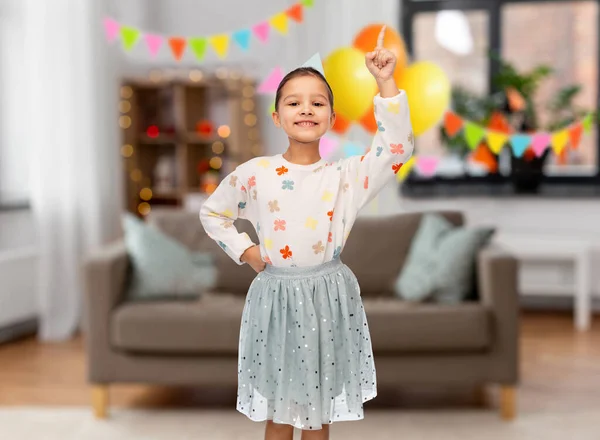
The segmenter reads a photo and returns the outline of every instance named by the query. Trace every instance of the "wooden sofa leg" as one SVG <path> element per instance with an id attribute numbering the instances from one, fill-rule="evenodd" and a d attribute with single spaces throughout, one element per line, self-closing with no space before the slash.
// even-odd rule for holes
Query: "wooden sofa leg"
<path id="1" fill-rule="evenodd" d="M 502 419 L 507 421 L 515 419 L 516 414 L 516 387 L 505 385 L 500 386 L 500 411 Z"/>
<path id="2" fill-rule="evenodd" d="M 92 401 L 94 416 L 98 419 L 105 419 L 107 416 L 108 407 L 109 403 L 109 392 L 108 385 L 101 385 L 97 384 L 92 386 Z"/>

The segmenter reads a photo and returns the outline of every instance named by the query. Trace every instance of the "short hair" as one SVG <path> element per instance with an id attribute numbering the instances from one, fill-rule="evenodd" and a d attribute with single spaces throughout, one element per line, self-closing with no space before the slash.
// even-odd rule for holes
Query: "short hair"
<path id="1" fill-rule="evenodd" d="M 279 102 L 281 98 L 281 92 L 285 84 L 290 80 L 296 77 L 307 76 L 313 76 L 321 80 L 326 85 L 327 89 L 328 97 L 330 105 L 333 111 L 334 101 L 333 92 L 329 84 L 326 79 L 321 72 L 311 67 L 299 67 L 285 75 L 285 76 L 282 80 L 278 86 L 276 93 L 275 100 L 275 110 L 278 111 Z"/>

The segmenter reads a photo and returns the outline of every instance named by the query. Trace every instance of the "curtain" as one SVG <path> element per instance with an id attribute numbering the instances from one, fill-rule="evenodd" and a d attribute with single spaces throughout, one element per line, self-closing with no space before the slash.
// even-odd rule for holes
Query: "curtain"
<path id="1" fill-rule="evenodd" d="M 78 329 L 82 300 L 82 286 L 81 271 L 82 259 L 91 249 L 119 235 L 120 193 L 120 163 L 117 144 L 117 91 L 114 66 L 104 44 L 101 23 L 103 12 L 103 0 L 56 0 L 50 1 L 26 0 L 23 80 L 28 84 L 26 112 L 23 116 L 30 124 L 23 142 L 29 142 L 31 202 L 37 229 L 39 249 L 38 291 L 41 339 L 50 341 L 67 339 Z"/>

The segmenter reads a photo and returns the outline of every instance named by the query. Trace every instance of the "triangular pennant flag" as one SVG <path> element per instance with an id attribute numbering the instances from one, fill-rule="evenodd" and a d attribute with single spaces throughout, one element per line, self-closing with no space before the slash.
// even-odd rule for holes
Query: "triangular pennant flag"
<path id="1" fill-rule="evenodd" d="M 252 32 L 248 29 L 243 29 L 233 33 L 232 37 L 233 39 L 240 48 L 245 51 L 249 49 L 251 33 Z"/>
<path id="2" fill-rule="evenodd" d="M 508 140 L 509 136 L 503 133 L 493 130 L 489 130 L 487 133 L 487 143 L 489 148 L 494 154 L 498 155 Z"/>
<path id="3" fill-rule="evenodd" d="M 568 141 L 568 130 L 564 129 L 552 134 L 551 143 L 553 149 L 555 154 L 559 155 L 562 151 L 566 145 Z"/>
<path id="4" fill-rule="evenodd" d="M 156 57 L 157 54 L 161 46 L 163 41 L 163 37 L 159 35 L 149 34 L 145 34 L 144 37 L 147 46 L 150 53 L 152 57 Z"/>
<path id="5" fill-rule="evenodd" d="M 348 157 L 362 155 L 364 151 L 364 148 L 363 148 L 358 145 L 351 142 L 346 142 L 343 147 L 344 153 L 346 157 Z"/>
<path id="6" fill-rule="evenodd" d="M 127 26 L 121 26 L 120 31 L 124 49 L 128 51 L 132 49 L 138 40 L 140 35 L 140 31 L 136 28 L 131 27 Z"/>
<path id="7" fill-rule="evenodd" d="M 199 61 L 203 60 L 206 52 L 207 42 L 206 38 L 189 38 L 189 44 L 194 54 Z"/>
<path id="8" fill-rule="evenodd" d="M 459 132 L 463 125 L 463 119 L 455 113 L 451 111 L 447 111 L 444 117 L 444 128 L 447 134 L 451 137 L 453 137 Z"/>
<path id="9" fill-rule="evenodd" d="M 488 173 L 496 173 L 498 168 L 498 163 L 496 158 L 491 152 L 489 148 L 484 144 L 480 144 L 474 152 L 470 156 L 470 160 L 480 165 L 485 167 Z"/>
<path id="10" fill-rule="evenodd" d="M 505 91 L 508 101 L 510 109 L 517 112 L 524 110 L 527 104 L 524 98 L 515 88 L 511 87 L 507 87 Z"/>
<path id="11" fill-rule="evenodd" d="M 583 130 L 583 125 L 579 122 L 575 124 L 568 130 L 570 144 L 572 149 L 577 149 L 579 145 L 581 137 Z"/>
<path id="12" fill-rule="evenodd" d="M 186 39 L 179 37 L 170 37 L 169 40 L 169 45 L 171 48 L 174 58 L 178 61 L 180 61 L 182 57 L 186 47 L 187 42 Z"/>
<path id="13" fill-rule="evenodd" d="M 416 166 L 419 173 L 427 177 L 430 177 L 434 175 L 437 169 L 440 160 L 439 157 L 433 156 L 417 156 L 416 161 Z"/>
<path id="14" fill-rule="evenodd" d="M 106 37 L 109 43 L 112 43 L 116 38 L 119 32 L 120 28 L 120 27 L 119 23 L 115 20 L 111 18 L 105 18 L 104 21 L 104 25 L 105 29 Z"/>
<path id="15" fill-rule="evenodd" d="M 531 141 L 531 136 L 523 134 L 515 134 L 510 137 L 510 141 L 512 146 L 513 154 L 517 157 L 521 157 L 529 146 Z"/>
<path id="16" fill-rule="evenodd" d="M 301 3 L 306 7 L 312 7 L 314 3 L 314 0 L 301 0 Z"/>
<path id="17" fill-rule="evenodd" d="M 587 115 L 586 116 L 582 122 L 582 125 L 586 133 L 589 133 L 591 130 L 592 124 L 592 120 L 593 114 L 591 113 Z"/>
<path id="18" fill-rule="evenodd" d="M 274 111 L 275 113 L 276 108 L 275 107 L 275 102 L 273 101 L 270 106 L 269 109 L 269 115 L 271 115 Z"/>
<path id="19" fill-rule="evenodd" d="M 252 30 L 255 35 L 260 41 L 264 43 L 268 40 L 269 36 L 270 27 L 268 23 L 269 22 L 262 22 L 252 27 Z"/>
<path id="20" fill-rule="evenodd" d="M 298 3 L 289 8 L 286 12 L 287 16 L 299 23 L 303 22 L 303 5 L 299 3 Z"/>
<path id="21" fill-rule="evenodd" d="M 401 166 L 401 167 L 396 176 L 397 176 L 397 181 L 401 182 L 405 180 L 414 166 L 416 162 L 415 156 L 411 156 L 409 160 Z"/>
<path id="22" fill-rule="evenodd" d="M 216 35 L 209 37 L 209 41 L 213 47 L 215 51 L 220 58 L 224 58 L 227 54 L 229 43 L 229 35 L 225 34 L 219 34 L 221 35 Z"/>
<path id="23" fill-rule="evenodd" d="M 259 86 L 257 90 L 258 93 L 275 93 L 279 84 L 283 78 L 283 72 L 281 67 L 275 67 L 269 75 Z"/>
<path id="24" fill-rule="evenodd" d="M 320 138 L 319 148 L 319 152 L 322 158 L 327 159 L 336 148 L 340 142 L 336 139 L 328 136 L 324 136 Z"/>
<path id="25" fill-rule="evenodd" d="M 546 149 L 550 144 L 551 138 L 550 134 L 541 132 L 543 133 L 537 133 L 533 136 L 532 141 L 532 147 L 533 151 L 537 157 L 540 157 Z"/>
<path id="26" fill-rule="evenodd" d="M 316 53 L 301 66 L 304 67 L 311 67 L 315 69 L 320 72 L 323 76 L 325 75 L 323 66 L 321 58 L 319 53 Z"/>
<path id="27" fill-rule="evenodd" d="M 275 15 L 270 18 L 269 22 L 273 28 L 283 35 L 287 34 L 288 28 L 288 18 L 284 11 L 280 13 Z"/>
<path id="28" fill-rule="evenodd" d="M 514 132 L 512 128 L 502 113 L 498 111 L 493 111 L 487 126 L 488 129 L 507 134 Z"/>
<path id="29" fill-rule="evenodd" d="M 464 137 L 471 149 L 475 149 L 485 134 L 485 130 L 480 126 L 469 121 L 466 121 L 464 125 L 465 130 L 464 131 Z"/>

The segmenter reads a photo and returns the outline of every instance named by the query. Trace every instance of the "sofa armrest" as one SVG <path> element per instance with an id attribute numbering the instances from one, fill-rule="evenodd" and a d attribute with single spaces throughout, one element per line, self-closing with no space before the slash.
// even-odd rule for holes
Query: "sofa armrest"
<path id="1" fill-rule="evenodd" d="M 493 342 L 492 355 L 498 358 L 494 366 L 496 370 L 495 375 L 506 384 L 513 384 L 518 382 L 520 314 L 518 286 L 518 262 L 516 258 L 504 250 L 494 245 L 488 245 L 479 252 L 477 260 L 477 285 L 481 303 L 490 309 L 492 313 L 492 330 Z"/>
<path id="2" fill-rule="evenodd" d="M 86 353 L 88 362 L 88 376 L 93 381 L 102 365 L 106 364 L 108 356 L 111 350 L 110 345 L 110 317 L 112 312 L 123 299 L 128 270 L 130 262 L 124 243 L 121 241 L 117 241 L 100 248 L 92 253 L 85 259 L 83 267 L 83 274 L 85 290 L 84 297 L 84 312 Z"/>

